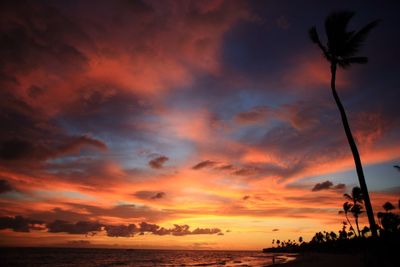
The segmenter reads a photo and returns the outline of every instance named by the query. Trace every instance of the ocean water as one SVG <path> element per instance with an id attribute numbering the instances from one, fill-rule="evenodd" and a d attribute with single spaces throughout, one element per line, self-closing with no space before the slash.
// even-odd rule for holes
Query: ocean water
<path id="1" fill-rule="evenodd" d="M 262 266 L 268 266 L 272 264 L 272 254 L 259 252 L 243 251 L 197 251 L 175 250 L 137 250 L 115 249 L 79 248 L 0 248 L 0 266 L 5 266 L 9 267 L 16 266 L 37 267 L 35 266 L 56 267 L 70 267 L 74 266 L 91 267 L 124 267 L 173 266 L 253 266 L 257 267 Z M 294 259 L 294 255 L 285 254 L 275 255 L 275 263 L 285 262 Z"/>

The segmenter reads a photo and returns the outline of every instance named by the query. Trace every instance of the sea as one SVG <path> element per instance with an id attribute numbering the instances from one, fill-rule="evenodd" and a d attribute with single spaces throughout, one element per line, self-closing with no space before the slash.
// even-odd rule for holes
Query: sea
<path id="1" fill-rule="evenodd" d="M 252 251 L 216 251 L 194 250 L 153 250 L 131 249 L 75 248 L 0 248 L 0 266 L 9 267 L 18 266 L 34 267 L 38 266 L 43 267 L 115 267 L 123 267 L 178 266 L 251 266 L 257 267 L 264 266 L 269 266 L 273 264 L 273 260 L 277 263 L 283 263 L 295 259 L 296 255 L 292 254 L 275 254 Z"/>

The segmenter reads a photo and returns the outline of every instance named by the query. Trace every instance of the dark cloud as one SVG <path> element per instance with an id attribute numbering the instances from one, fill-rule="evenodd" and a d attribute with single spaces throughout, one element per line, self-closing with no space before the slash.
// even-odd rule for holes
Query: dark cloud
<path id="1" fill-rule="evenodd" d="M 271 231 L 275 232 L 279 231 L 279 229 L 274 229 Z"/>
<path id="2" fill-rule="evenodd" d="M 217 162 L 209 160 L 205 160 L 205 161 L 200 162 L 192 167 L 192 169 L 197 170 L 201 169 L 215 166 L 217 163 Z"/>
<path id="3" fill-rule="evenodd" d="M 196 235 L 209 234 L 207 235 L 218 234 L 222 231 L 218 228 L 197 228 L 192 231 L 190 230 L 190 226 L 188 225 L 179 225 L 175 224 L 173 228 L 167 229 L 154 224 L 151 224 L 143 222 L 140 225 L 140 232 L 143 233 L 147 232 L 151 233 L 155 235 L 170 235 L 179 236 L 192 235 Z"/>
<path id="4" fill-rule="evenodd" d="M 67 154 L 77 151 L 79 151 L 82 147 L 87 146 L 91 146 L 102 150 L 106 150 L 107 149 L 107 145 L 103 142 L 88 135 L 81 135 L 83 136 L 72 137 L 68 139 L 70 140 L 66 140 L 67 142 L 60 147 L 58 149 L 56 156 Z"/>
<path id="5" fill-rule="evenodd" d="M 177 225 L 175 224 L 173 229 L 172 230 L 171 234 L 177 236 L 183 236 L 191 234 L 190 229 L 189 231 L 190 226 L 188 225 Z"/>
<path id="6" fill-rule="evenodd" d="M 131 237 L 138 233 L 138 230 L 135 224 L 131 224 L 127 225 L 109 225 L 105 226 L 105 229 L 107 236 L 114 237 Z"/>
<path id="7" fill-rule="evenodd" d="M 295 162 L 294 161 L 291 165 L 285 166 L 278 165 L 273 163 L 257 164 L 250 164 L 242 166 L 238 168 L 231 173 L 232 175 L 241 176 L 249 178 L 257 178 L 265 176 L 269 176 L 288 177 L 302 170 L 303 166 Z"/>
<path id="8" fill-rule="evenodd" d="M 248 111 L 239 113 L 235 116 L 235 120 L 239 123 L 244 124 L 252 124 L 264 121 L 267 117 L 269 110 L 267 107 L 259 106 L 261 107 L 255 107 Z"/>
<path id="9" fill-rule="evenodd" d="M 230 164 L 228 164 L 224 165 L 215 167 L 215 169 L 220 170 L 233 170 L 235 167 L 234 166 Z"/>
<path id="10" fill-rule="evenodd" d="M 223 235 L 223 234 L 219 228 L 195 228 L 191 233 L 192 235 L 196 235 L 205 234 L 210 235 L 214 234 Z"/>
<path id="11" fill-rule="evenodd" d="M 168 229 L 155 224 L 144 222 L 140 223 L 138 227 L 134 224 L 124 225 L 105 225 L 97 222 L 85 221 L 81 221 L 74 224 L 64 221 L 57 220 L 47 225 L 49 232 L 57 233 L 58 232 L 63 232 L 71 234 L 78 234 L 93 235 L 104 230 L 107 236 L 114 237 L 132 237 L 135 235 L 151 234 L 156 235 L 172 235 L 176 236 L 193 235 L 202 235 L 206 234 L 209 235 L 222 233 L 219 228 L 197 228 L 190 232 L 190 226 L 186 225 L 176 225 L 172 228 Z"/>
<path id="12" fill-rule="evenodd" d="M 0 136 L 0 160 L 10 162 L 18 163 L 25 166 L 32 162 L 39 162 L 80 152 L 82 148 L 93 148 L 103 150 L 107 148 L 105 143 L 89 135 L 69 135 L 60 128 L 53 122 L 48 120 L 41 112 L 33 109 L 25 102 L 6 92 L 0 93 L 3 98 L 0 101 L 2 108 L 0 119 L 1 125 L 5 125 Z"/>
<path id="13" fill-rule="evenodd" d="M 41 226 L 44 222 L 43 221 L 35 220 L 27 218 L 20 216 L 17 216 L 13 217 L 0 217 L 0 230 L 6 229 L 10 229 L 14 231 L 15 232 L 30 232 L 30 230 L 39 229 L 41 229 L 40 224 Z"/>
<path id="14" fill-rule="evenodd" d="M 169 158 L 165 156 L 160 156 L 158 157 L 153 159 L 148 162 L 149 166 L 155 169 L 160 169 L 164 167 L 163 164 L 169 160 Z"/>
<path id="15" fill-rule="evenodd" d="M 152 138 L 156 132 L 151 129 L 142 127 L 144 116 L 148 116 L 152 114 L 152 106 L 134 93 L 129 92 L 118 86 L 100 82 L 94 82 L 90 85 L 84 86 L 76 93 L 77 100 L 66 107 L 63 112 L 61 119 L 65 127 L 76 129 L 82 132 L 90 132 L 99 133 L 112 141 L 130 140 L 139 141 L 147 140 Z"/>
<path id="16" fill-rule="evenodd" d="M 332 189 L 337 190 L 342 190 L 346 189 L 346 185 L 342 183 L 340 183 L 334 186 L 333 187 Z"/>
<path id="17" fill-rule="evenodd" d="M 45 67 L 50 74 L 62 73 L 68 76 L 71 72 L 76 73 L 83 70 L 87 63 L 87 57 L 77 48 L 78 44 L 82 48 L 91 46 L 90 38 L 75 24 L 60 13 L 57 9 L 46 6 L 39 2 L 24 1 L 16 3 L 12 1 L 5 1 L 2 4 L 2 18 L 1 23 L 3 26 L 0 33 L 1 42 L 1 59 L 0 63 L 3 67 L 1 71 L 9 70 L 13 72 L 5 74 L 11 76 L 22 71 L 27 72 L 39 67 Z"/>
<path id="18" fill-rule="evenodd" d="M 333 187 L 333 183 L 332 182 L 327 180 L 327 181 L 320 183 L 315 184 L 313 188 L 312 187 L 312 191 L 318 191 L 325 190 L 329 189 Z"/>
<path id="19" fill-rule="evenodd" d="M 215 161 L 206 160 L 199 163 L 191 168 L 196 170 L 200 169 L 213 167 L 212 171 L 213 170 L 220 171 L 228 171 L 232 175 L 236 176 L 240 176 L 248 178 L 256 178 L 264 176 L 271 176 L 288 177 L 300 171 L 305 167 L 297 162 L 293 162 L 289 166 L 284 166 L 272 163 L 258 163 L 242 165 L 236 165 L 230 164 L 218 165 L 219 163 Z"/>
<path id="20" fill-rule="evenodd" d="M 242 176 L 252 176 L 258 174 L 260 171 L 260 169 L 256 167 L 252 167 L 248 166 L 250 167 L 243 167 L 237 170 L 232 173 L 233 175 Z"/>
<path id="21" fill-rule="evenodd" d="M 47 224 L 48 232 L 54 233 L 58 233 L 63 232 L 70 234 L 76 234 L 93 235 L 102 230 L 103 225 L 97 222 L 85 221 L 81 221 L 74 223 L 70 223 L 66 221 L 58 220 L 54 221 L 54 222 Z"/>
<path id="22" fill-rule="evenodd" d="M 9 192 L 14 190 L 14 187 L 6 180 L 1 179 L 0 182 L 0 194 Z"/>
<path id="23" fill-rule="evenodd" d="M 325 182 L 315 184 L 313 188 L 312 189 L 313 192 L 324 190 L 330 190 L 328 189 L 337 190 L 342 190 L 346 188 L 346 185 L 341 183 L 336 185 L 334 185 L 331 181 L 327 180 L 328 181 L 323 181 Z"/>
<path id="24" fill-rule="evenodd" d="M 160 199 L 165 197 L 166 193 L 162 192 L 160 192 L 156 193 L 153 197 L 152 195 L 151 199 Z"/>
<path id="25" fill-rule="evenodd" d="M 30 153 L 31 155 L 34 148 L 32 143 L 24 140 L 15 139 L 11 139 L 13 140 L 8 140 L 2 143 L 0 149 L 0 158 L 5 160 L 9 160 L 22 159 L 25 157 L 29 157 Z"/>
<path id="26" fill-rule="evenodd" d="M 76 235 L 87 235 L 91 236 L 97 234 L 98 232 L 105 231 L 106 235 L 110 237 L 132 237 L 135 235 L 142 235 L 146 234 L 183 236 L 188 235 L 207 235 L 220 234 L 223 232 L 218 228 L 197 228 L 191 231 L 189 225 L 177 225 L 175 224 L 173 228 L 165 228 L 158 225 L 145 222 L 141 222 L 138 226 L 134 224 L 123 225 L 123 224 L 118 225 L 104 224 L 94 221 L 80 221 L 73 223 L 62 220 L 55 220 L 49 223 L 42 221 L 25 218 L 21 216 L 16 216 L 14 217 L 0 217 L 0 230 L 11 229 L 16 232 L 30 232 L 30 230 L 43 230 L 47 228 L 47 231 L 51 233 L 64 233 Z"/>
<path id="27" fill-rule="evenodd" d="M 249 195 L 246 195 L 242 197 L 243 200 L 247 200 L 251 198 L 250 197 Z"/>
<path id="28" fill-rule="evenodd" d="M 166 193 L 165 192 L 149 191 L 139 191 L 134 194 L 134 195 L 139 198 L 144 199 L 150 199 L 155 200 L 164 198 L 166 195 Z"/>

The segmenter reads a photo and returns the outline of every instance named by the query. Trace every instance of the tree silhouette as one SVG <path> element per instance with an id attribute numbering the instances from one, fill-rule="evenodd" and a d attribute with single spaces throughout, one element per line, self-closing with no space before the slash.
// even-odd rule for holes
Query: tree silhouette
<path id="1" fill-rule="evenodd" d="M 346 215 L 346 209 L 352 213 L 354 218 L 355 218 L 356 227 L 357 227 L 358 236 L 361 236 L 361 233 L 358 222 L 358 219 L 360 215 L 363 211 L 363 197 L 361 189 L 358 187 L 354 187 L 352 190 L 351 195 L 347 194 L 348 193 L 344 194 L 345 198 L 352 202 L 353 203 L 345 202 L 343 205 L 344 210 Z M 352 227 L 350 221 L 348 220 L 349 223 L 352 229 Z M 348 219 L 347 214 L 346 217 Z"/>
<path id="2" fill-rule="evenodd" d="M 392 203 L 388 202 L 387 202 L 382 206 L 386 212 L 390 212 L 390 211 L 395 209 L 395 207 Z"/>
<path id="3" fill-rule="evenodd" d="M 384 208 L 385 212 L 378 212 L 378 218 L 382 227 L 381 231 L 384 231 L 385 234 L 389 233 L 400 232 L 400 215 L 391 212 L 396 208 L 391 202 L 386 202 L 382 207 Z"/>
<path id="4" fill-rule="evenodd" d="M 355 233 L 354 227 L 352 225 L 348 217 L 348 214 L 351 210 L 353 206 L 351 203 L 347 202 L 346 201 L 343 205 L 343 211 L 338 212 L 341 213 L 343 212 L 345 215 L 345 217 L 350 227 L 349 229 Z"/>
<path id="5" fill-rule="evenodd" d="M 336 90 L 336 75 L 337 67 L 345 68 L 349 67 L 353 64 L 364 64 L 368 61 L 367 57 L 361 57 L 355 56 L 364 42 L 369 32 L 379 23 L 379 19 L 371 22 L 358 31 L 348 31 L 347 28 L 349 22 L 355 13 L 347 11 L 333 13 L 326 18 L 325 23 L 325 29 L 328 41 L 325 47 L 321 42 L 315 26 L 309 30 L 309 35 L 313 43 L 317 44 L 330 64 L 331 74 L 331 88 L 333 96 L 340 113 L 346 136 L 352 152 L 361 189 L 363 194 L 365 205 L 372 234 L 373 237 L 377 237 L 377 231 L 372 206 L 370 200 L 359 153 L 349 125 L 346 113 Z"/>

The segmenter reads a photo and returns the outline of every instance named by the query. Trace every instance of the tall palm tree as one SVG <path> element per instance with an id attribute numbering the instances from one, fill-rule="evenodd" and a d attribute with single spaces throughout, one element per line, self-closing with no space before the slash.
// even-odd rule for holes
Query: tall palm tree
<path id="1" fill-rule="evenodd" d="M 349 125 L 346 113 L 336 90 L 336 75 L 337 67 L 347 68 L 354 64 L 364 64 L 368 61 L 367 57 L 363 57 L 355 56 L 364 42 L 367 36 L 372 29 L 378 25 L 379 19 L 371 22 L 358 31 L 348 31 L 347 28 L 349 22 L 355 13 L 347 11 L 333 13 L 326 18 L 325 23 L 325 29 L 328 43 L 325 47 L 321 42 L 315 26 L 309 30 L 309 35 L 313 43 L 317 44 L 330 64 L 331 74 L 331 88 L 333 96 L 340 113 L 343 125 L 353 156 L 360 185 L 362 191 L 371 231 L 373 237 L 377 237 L 377 231 L 372 206 L 370 200 L 359 153 Z"/>

